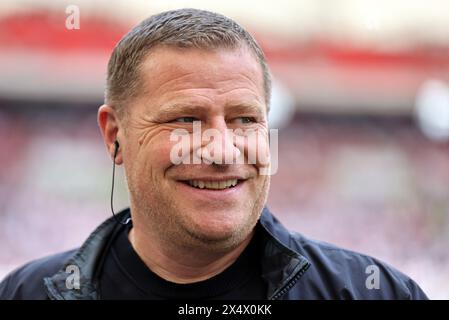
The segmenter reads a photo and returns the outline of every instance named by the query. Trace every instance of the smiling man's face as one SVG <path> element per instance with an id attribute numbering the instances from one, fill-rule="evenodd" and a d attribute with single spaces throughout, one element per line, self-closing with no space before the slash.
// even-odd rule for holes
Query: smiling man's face
<path id="1" fill-rule="evenodd" d="M 202 245 L 225 249 L 233 248 L 248 237 L 256 223 L 266 201 L 269 187 L 269 175 L 259 175 L 260 163 L 250 164 L 235 164 L 236 155 L 245 156 L 259 148 L 259 152 L 266 152 L 268 148 L 267 133 L 267 115 L 261 66 L 247 48 L 207 50 L 160 47 L 153 50 L 142 64 L 140 73 L 142 80 L 141 93 L 128 108 L 125 139 L 122 150 L 126 175 L 131 198 L 131 206 L 134 221 L 144 222 L 134 224 L 135 229 L 144 224 L 162 239 L 187 245 Z M 188 132 L 190 142 L 188 153 L 192 155 L 204 149 L 206 144 L 195 145 L 192 138 L 193 121 L 200 121 L 202 130 L 213 129 L 222 134 L 222 155 L 235 160 L 230 164 L 174 164 L 170 154 L 177 142 L 171 141 L 170 136 L 175 129 L 183 129 Z M 259 139 L 257 145 L 245 143 L 234 143 L 227 129 L 254 130 L 266 139 Z"/>

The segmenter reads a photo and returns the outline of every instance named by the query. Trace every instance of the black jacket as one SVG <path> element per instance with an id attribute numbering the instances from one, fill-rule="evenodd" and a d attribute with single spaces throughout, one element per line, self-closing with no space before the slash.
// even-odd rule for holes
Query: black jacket
<path id="1" fill-rule="evenodd" d="M 263 277 L 268 285 L 267 299 L 427 299 L 426 295 L 413 280 L 391 267 L 373 258 L 325 243 L 308 239 L 300 234 L 289 231 L 265 208 L 259 221 L 259 226 L 262 232 L 264 251 L 261 263 Z M 0 299 L 100 299 L 97 289 L 101 262 L 108 250 L 111 235 L 118 226 L 112 217 L 102 224 L 93 232 L 79 249 L 62 253 L 31 262 L 12 272 L 0 284 Z M 79 289 L 71 280 L 74 274 L 70 266 L 77 266 L 79 271 Z M 119 214 L 120 219 L 127 217 L 130 213 L 128 208 Z M 375 271 L 379 276 L 379 282 L 371 281 Z"/>

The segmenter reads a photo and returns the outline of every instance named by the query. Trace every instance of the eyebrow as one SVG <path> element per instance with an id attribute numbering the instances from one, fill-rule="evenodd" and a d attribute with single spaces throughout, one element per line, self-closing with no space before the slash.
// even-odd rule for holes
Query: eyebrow
<path id="1" fill-rule="evenodd" d="M 204 106 L 186 103 L 175 103 L 162 107 L 158 112 L 159 116 L 179 114 L 191 114 L 206 113 L 208 108 L 209 107 Z M 225 107 L 226 112 L 230 112 L 238 114 L 255 114 L 259 117 L 264 117 L 265 113 L 262 109 L 255 104 L 249 103 L 241 103 L 239 104 L 230 104 Z"/>
<path id="2" fill-rule="evenodd" d="M 158 114 L 162 115 L 165 114 L 178 114 L 183 113 L 190 114 L 197 113 L 203 109 L 205 109 L 204 108 L 197 105 L 189 104 L 178 103 L 174 104 L 171 104 L 163 107 L 159 109 Z"/>
<path id="3" fill-rule="evenodd" d="M 253 104 L 237 104 L 235 105 L 230 105 L 229 107 L 225 107 L 227 108 L 232 112 L 238 113 L 241 114 L 255 114 L 259 117 L 264 117 L 265 113 L 263 109 L 257 105 Z"/>

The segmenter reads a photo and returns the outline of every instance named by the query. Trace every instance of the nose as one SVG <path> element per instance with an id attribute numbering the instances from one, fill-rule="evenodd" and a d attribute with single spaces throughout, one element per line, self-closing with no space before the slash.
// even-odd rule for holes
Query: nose
<path id="1" fill-rule="evenodd" d="M 243 150 L 240 150 L 235 141 L 234 134 L 231 129 L 229 129 L 224 118 L 216 118 L 202 133 L 202 140 L 201 147 L 196 150 L 196 156 L 202 159 L 203 162 L 207 164 L 236 164 L 243 154 Z"/>

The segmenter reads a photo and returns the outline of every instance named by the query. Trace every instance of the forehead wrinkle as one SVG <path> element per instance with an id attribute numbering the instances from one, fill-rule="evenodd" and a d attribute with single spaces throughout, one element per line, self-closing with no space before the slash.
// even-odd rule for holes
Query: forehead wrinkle
<path id="1" fill-rule="evenodd" d="M 226 79 L 219 79 L 227 73 L 220 70 L 223 66 L 218 65 L 212 70 L 208 68 L 206 72 L 190 71 L 187 69 L 175 62 L 176 63 L 171 63 L 163 68 L 157 64 L 151 63 L 145 67 L 145 75 L 151 75 L 152 74 L 163 79 L 167 74 L 169 79 L 160 84 L 151 91 L 157 91 L 162 89 L 167 86 L 176 87 L 178 82 L 181 86 L 186 82 L 194 85 L 196 82 L 200 82 L 203 88 L 216 89 L 221 89 L 215 84 L 233 82 L 241 82 L 250 83 L 256 87 L 258 91 L 262 89 L 262 96 L 264 94 L 262 85 L 253 79 L 258 78 L 263 79 L 260 71 L 258 67 L 246 70 L 243 74 L 241 68 L 237 67 L 231 74 L 227 75 Z M 151 77 L 150 79 L 146 76 L 145 79 L 145 87 L 149 88 L 151 85 Z M 176 75 L 174 79 L 170 79 L 174 73 L 181 73 L 180 75 Z M 204 84 L 208 84 L 205 88 Z M 226 70 L 229 67 L 225 66 Z"/>
<path id="2" fill-rule="evenodd" d="M 175 89 L 178 82 L 185 83 L 186 78 L 190 77 L 192 75 L 196 73 L 194 72 L 190 72 L 178 76 L 174 78 L 170 77 L 169 78 L 169 79 L 158 84 L 156 88 L 151 88 L 151 86 L 155 83 L 151 81 L 151 77 L 150 79 L 145 79 L 144 84 L 145 88 L 146 88 L 145 92 L 150 94 L 154 94 L 160 91 L 165 92 L 166 92 L 165 87 L 169 86 L 169 88 L 171 88 L 175 87 Z M 155 75 L 158 77 L 163 78 L 163 76 L 159 75 Z M 167 71 L 161 74 L 167 73 L 168 75 L 169 71 Z"/>
<path id="3" fill-rule="evenodd" d="M 172 99 L 184 94 L 187 99 L 194 98 L 206 99 L 209 103 L 216 104 L 225 105 L 226 101 L 233 100 L 233 97 L 226 97 L 226 94 L 233 93 L 238 90 L 244 90 L 250 93 L 252 98 L 260 102 L 265 100 L 265 94 L 259 80 L 263 79 L 260 71 L 259 66 L 243 70 L 239 66 L 231 71 L 227 66 L 217 65 L 212 69 L 207 69 L 203 72 L 200 64 L 200 70 L 193 70 L 185 67 L 177 61 L 159 64 L 157 63 L 158 59 L 149 58 L 143 71 L 145 71 L 145 95 L 140 98 L 151 100 L 153 105 L 162 105 Z M 228 72 L 219 72 L 224 67 Z M 157 79 L 152 82 L 152 77 Z"/>
<path id="4" fill-rule="evenodd" d="M 264 99 L 264 94 L 262 88 L 255 81 L 251 79 L 248 75 L 238 74 L 239 77 L 244 79 L 240 79 L 232 78 L 219 80 L 218 83 L 224 83 L 224 85 L 218 88 L 219 93 L 220 95 L 235 91 L 236 90 L 247 90 L 259 98 L 260 97 Z"/>

